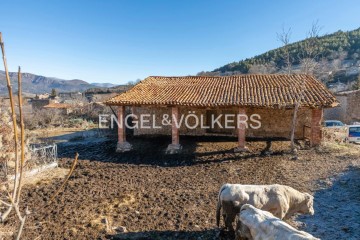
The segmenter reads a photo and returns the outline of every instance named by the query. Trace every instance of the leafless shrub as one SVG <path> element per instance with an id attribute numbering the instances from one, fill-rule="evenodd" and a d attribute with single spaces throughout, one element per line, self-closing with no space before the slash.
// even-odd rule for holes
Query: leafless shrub
<path id="1" fill-rule="evenodd" d="M 110 108 L 100 103 L 91 103 L 84 106 L 80 109 L 76 111 L 75 111 L 68 116 L 69 123 L 76 122 L 75 118 L 76 119 L 82 119 L 84 120 L 84 124 L 91 123 L 97 123 L 99 119 L 99 115 L 104 114 L 112 114 L 112 112 Z"/>
<path id="2" fill-rule="evenodd" d="M 14 130 L 12 121 L 10 115 L 10 109 L 2 110 L 0 108 L 0 146 L 1 150 L 0 152 L 1 182 L 6 181 L 6 176 L 15 174 L 15 153 Z M 24 147 L 25 151 L 25 160 L 30 158 L 30 152 L 28 148 L 26 143 Z M 19 133 L 20 131 L 19 126 L 17 130 Z M 19 142 L 18 144 L 18 148 L 21 147 Z"/>
<path id="3" fill-rule="evenodd" d="M 35 110 L 26 114 L 25 123 L 26 128 L 32 130 L 32 129 L 41 128 L 45 128 L 52 127 L 61 126 L 64 124 L 64 120 L 66 120 L 66 115 L 62 114 L 61 110 L 55 109 L 43 109 L 39 110 Z"/>
<path id="4" fill-rule="evenodd" d="M 344 126 L 344 128 L 323 128 L 322 131 L 322 135 L 323 141 L 327 142 L 338 143 L 344 143 L 346 142 L 347 134 L 347 130 Z"/>

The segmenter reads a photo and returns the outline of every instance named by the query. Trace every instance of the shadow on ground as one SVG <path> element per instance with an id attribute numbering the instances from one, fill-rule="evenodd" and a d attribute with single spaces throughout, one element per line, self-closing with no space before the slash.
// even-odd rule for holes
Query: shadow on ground
<path id="1" fill-rule="evenodd" d="M 149 231 L 129 233 L 123 233 L 115 235 L 108 236 L 107 239 L 118 240 L 141 240 L 170 239 L 183 240 L 194 239 L 211 240 L 209 239 L 226 240 L 234 239 L 234 235 L 227 232 L 221 231 L 218 229 L 208 229 L 210 230 L 194 231 Z"/>
<path id="2" fill-rule="evenodd" d="M 201 137 L 189 136 L 181 136 L 181 143 L 183 148 L 180 154 L 166 154 L 165 151 L 170 141 L 170 137 L 162 136 L 147 137 L 142 136 L 140 137 L 129 137 L 128 140 L 133 146 L 133 150 L 128 152 L 120 153 L 115 153 L 116 145 L 116 138 L 102 138 L 82 139 L 78 141 L 63 142 L 58 144 L 58 153 L 60 158 L 73 158 L 76 151 L 80 155 L 79 160 L 84 159 L 93 161 L 112 162 L 134 164 L 142 165 L 140 164 L 163 166 L 171 167 L 172 166 L 179 166 L 223 162 L 235 160 L 245 160 L 262 156 L 262 152 L 266 147 L 266 142 L 248 142 L 249 149 L 252 150 L 248 153 L 234 153 L 233 149 L 236 147 L 237 140 L 235 137 L 217 136 L 205 136 Z M 281 155 L 285 153 L 283 149 L 273 150 L 272 155 Z M 201 145 L 206 142 L 206 147 Z"/>

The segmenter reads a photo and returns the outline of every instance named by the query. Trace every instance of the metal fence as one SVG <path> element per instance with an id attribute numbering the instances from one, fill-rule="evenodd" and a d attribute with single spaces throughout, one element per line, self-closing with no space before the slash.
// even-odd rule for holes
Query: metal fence
<path id="1" fill-rule="evenodd" d="M 31 156 L 31 160 L 28 163 L 36 166 L 50 164 L 56 162 L 57 162 L 57 146 L 55 143 L 50 145 L 38 144 L 34 144 L 30 145 Z M 33 167 L 32 165 L 30 168 Z"/>

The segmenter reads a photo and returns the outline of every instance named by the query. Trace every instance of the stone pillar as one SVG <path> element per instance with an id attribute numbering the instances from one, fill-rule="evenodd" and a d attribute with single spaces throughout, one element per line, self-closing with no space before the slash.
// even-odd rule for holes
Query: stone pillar
<path id="1" fill-rule="evenodd" d="M 322 133 L 321 128 L 322 128 L 321 124 L 323 117 L 323 109 L 312 109 L 311 122 L 311 134 L 310 143 L 312 147 L 320 145 L 322 138 Z"/>
<path id="2" fill-rule="evenodd" d="M 125 106 L 120 106 L 119 105 L 117 114 L 118 120 L 118 141 L 117 145 L 116 152 L 123 152 L 130 151 L 132 148 L 131 144 L 126 141 L 126 134 L 125 115 Z"/>
<path id="3" fill-rule="evenodd" d="M 234 152 L 247 152 L 248 150 L 248 149 L 245 145 L 245 140 L 247 123 L 247 119 L 246 112 L 245 108 L 239 107 L 237 119 L 237 123 L 238 139 L 238 145 L 234 150 Z"/>
<path id="4" fill-rule="evenodd" d="M 166 153 L 171 154 L 177 153 L 181 151 L 182 147 L 179 142 L 179 129 L 176 125 L 176 121 L 178 124 L 179 120 L 179 108 L 175 106 L 173 106 L 171 110 L 172 114 L 171 118 L 172 126 L 172 143 L 168 145 L 167 150 L 166 148 Z"/>

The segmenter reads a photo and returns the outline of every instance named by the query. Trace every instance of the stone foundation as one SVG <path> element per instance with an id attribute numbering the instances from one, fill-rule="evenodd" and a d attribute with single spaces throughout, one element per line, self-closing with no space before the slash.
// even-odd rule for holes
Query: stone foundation
<path id="1" fill-rule="evenodd" d="M 128 142 L 121 142 L 123 143 L 118 143 L 116 148 L 116 152 L 120 153 L 122 152 L 126 152 L 132 150 L 132 145 Z"/>
<path id="2" fill-rule="evenodd" d="M 246 147 L 238 147 L 234 148 L 234 152 L 236 153 L 249 152 L 249 151 L 248 147 L 244 146 Z"/>
<path id="3" fill-rule="evenodd" d="M 182 149 L 182 146 L 179 144 L 169 144 L 166 150 L 166 154 L 173 154 L 180 153 Z"/>

